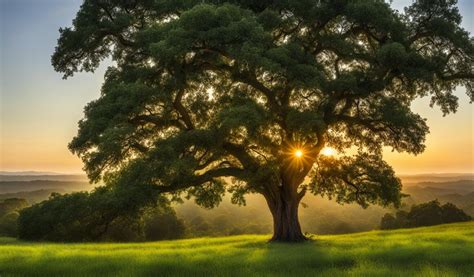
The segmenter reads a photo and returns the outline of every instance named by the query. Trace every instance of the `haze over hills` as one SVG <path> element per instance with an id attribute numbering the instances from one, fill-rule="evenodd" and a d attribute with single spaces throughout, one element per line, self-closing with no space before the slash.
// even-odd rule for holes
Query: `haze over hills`
<path id="1" fill-rule="evenodd" d="M 474 180 L 474 173 L 434 173 L 432 174 L 415 174 L 411 175 L 405 174 L 400 174 L 399 177 L 402 181 L 404 186 L 411 185 L 422 182 L 446 182 L 450 181 L 469 180 Z"/>
<path id="2" fill-rule="evenodd" d="M 66 193 L 66 191 L 62 189 L 39 189 L 41 190 L 29 191 L 25 191 L 9 193 L 4 193 L 0 194 L 0 202 L 6 199 L 17 198 L 25 199 L 27 200 L 29 204 L 35 204 L 43 201 L 49 198 L 50 195 L 55 192 L 60 193 Z"/>
<path id="3" fill-rule="evenodd" d="M 94 186 L 90 184 L 85 174 L 65 174 L 53 172 L 24 171 L 22 172 L 12 172 L 0 171 L 0 194 L 23 193 L 30 196 L 32 191 L 33 192 L 41 191 L 40 195 L 44 195 L 45 191 L 52 192 L 66 193 L 70 192 L 87 190 L 91 190 Z M 34 197 L 35 200 L 41 200 L 36 193 Z M 49 196 L 49 193 L 43 200 Z M 22 197 L 28 199 L 31 197 Z M 18 173 L 18 175 L 12 174 L 14 173 Z"/>
<path id="4" fill-rule="evenodd" d="M 35 175 L 63 175 L 60 173 L 53 172 L 35 171 L 0 171 L 0 175 L 12 176 Z"/>
<path id="5" fill-rule="evenodd" d="M 70 174 L 55 172 L 31 171 L 20 171 L 16 172 L 10 171 L 0 171 L 0 181 L 20 181 L 43 180 L 75 181 L 88 181 L 86 174 L 82 173 Z M 409 185 L 418 184 L 422 182 L 437 182 L 435 183 L 443 182 L 465 180 L 474 180 L 474 173 L 424 173 L 422 174 L 402 174 L 398 175 L 404 185 Z M 445 185 L 444 183 L 439 185 Z"/>
<path id="6" fill-rule="evenodd" d="M 4 193 L 27 192 L 41 190 L 45 190 L 45 189 L 64 193 L 78 191 L 91 190 L 94 186 L 90 185 L 87 181 L 79 181 L 57 180 L 29 180 L 25 181 L 0 181 L 0 194 Z"/>
<path id="7" fill-rule="evenodd" d="M 79 181 L 88 182 L 87 176 L 84 174 L 42 174 L 35 172 L 32 174 L 23 174 L 19 175 L 7 174 L 0 173 L 0 182 L 9 181 L 32 181 L 36 180 L 65 181 Z"/>
<path id="8" fill-rule="evenodd" d="M 16 172 L 0 171 L 0 193 L 12 193 L 33 191 L 40 190 L 49 190 L 63 193 L 84 190 L 91 190 L 98 184 L 90 185 L 86 174 L 66 174 L 54 172 L 25 171 L 21 172 Z M 422 192 L 429 198 L 438 195 L 457 195 L 455 194 L 464 195 L 474 191 L 474 173 L 444 173 L 441 174 L 400 175 L 404 188 L 404 193 L 418 194 Z"/>

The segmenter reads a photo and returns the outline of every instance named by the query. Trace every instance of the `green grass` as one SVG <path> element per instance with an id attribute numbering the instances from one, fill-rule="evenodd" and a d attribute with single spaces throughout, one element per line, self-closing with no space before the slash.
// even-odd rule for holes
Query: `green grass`
<path id="1" fill-rule="evenodd" d="M 66 276 L 76 275 L 81 276 L 132 276 L 142 275 L 167 276 L 338 276 L 474 276 L 474 222 L 422 228 L 387 231 L 376 231 L 346 235 L 316 236 L 313 241 L 296 245 L 267 243 L 268 236 L 250 235 L 213 238 L 204 238 L 148 243 L 93 243 L 75 244 L 31 243 L 18 241 L 14 239 L 0 238 L 0 276 L 34 275 L 43 276 L 61 275 Z"/>

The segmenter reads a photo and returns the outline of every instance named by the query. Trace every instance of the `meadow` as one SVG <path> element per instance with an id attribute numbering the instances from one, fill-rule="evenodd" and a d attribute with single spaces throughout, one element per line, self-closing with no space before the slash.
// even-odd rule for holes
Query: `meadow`
<path id="1" fill-rule="evenodd" d="M 203 238 L 145 243 L 78 243 L 72 244 L 25 242 L 9 238 L 0 238 L 0 276 L 22 276 L 26 275 L 49 276 L 135 276 L 140 275 L 171 276 L 360 276 L 474 276 L 474 222 L 411 229 L 404 229 L 388 231 L 374 231 L 344 235 L 334 235 L 314 236 L 312 241 L 295 245 L 267 243 L 269 236 L 261 235 L 247 235 L 211 238 Z"/>

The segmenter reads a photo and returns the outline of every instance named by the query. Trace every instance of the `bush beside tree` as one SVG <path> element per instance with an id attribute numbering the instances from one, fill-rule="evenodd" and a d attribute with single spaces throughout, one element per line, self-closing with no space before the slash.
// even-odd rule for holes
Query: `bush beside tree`
<path id="1" fill-rule="evenodd" d="M 164 198 L 151 197 L 156 201 L 148 201 L 150 196 L 145 193 L 138 193 L 130 195 L 120 188 L 113 188 L 105 186 L 96 188 L 93 192 L 78 192 L 61 195 L 54 192 L 49 199 L 20 211 L 18 222 L 18 235 L 20 239 L 31 240 L 62 241 L 135 241 L 177 238 L 183 234 L 183 225 L 177 218 L 172 209 L 168 207 L 169 202 Z M 147 206 L 142 206 L 143 201 L 148 202 Z M 155 226 L 160 224 L 164 226 L 160 229 Z M 164 233 L 158 234 L 152 234 L 160 231 Z M 140 205 L 136 205 L 138 201 Z"/>
<path id="2" fill-rule="evenodd" d="M 457 208 L 453 203 L 447 203 L 442 206 L 438 200 L 434 200 L 432 201 L 412 206 L 411 210 L 409 212 L 403 211 L 398 211 L 395 216 L 389 213 L 385 214 L 382 218 L 381 223 L 381 229 L 390 229 L 407 228 L 425 226 L 430 226 L 449 223 L 470 221 L 472 218 L 461 209 Z"/>

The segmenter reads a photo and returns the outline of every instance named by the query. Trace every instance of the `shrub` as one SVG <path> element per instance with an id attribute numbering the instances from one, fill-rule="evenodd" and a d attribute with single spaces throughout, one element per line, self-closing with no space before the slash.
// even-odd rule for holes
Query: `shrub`
<path id="1" fill-rule="evenodd" d="M 150 241 L 175 239 L 184 237 L 185 233 L 185 226 L 183 221 L 177 218 L 175 211 L 172 208 L 164 206 L 166 207 L 158 207 L 150 210 L 145 213 L 144 218 L 144 232 L 145 240 Z"/>
<path id="2" fill-rule="evenodd" d="M 389 213 L 388 213 L 384 215 L 381 220 L 381 224 L 380 228 L 383 230 L 388 229 L 394 229 L 399 228 L 397 222 L 398 224 L 396 217 Z"/>
<path id="3" fill-rule="evenodd" d="M 471 217 L 462 210 L 458 208 L 452 203 L 448 203 L 441 205 L 437 199 L 429 202 L 417 205 L 413 205 L 409 212 L 403 211 L 398 211 L 395 216 L 388 213 L 383 216 L 381 220 L 381 229 L 391 229 L 415 227 L 437 225 L 447 223 L 470 221 Z"/>
<path id="4" fill-rule="evenodd" d="M 54 192 L 48 200 L 34 205 L 21 211 L 18 220 L 18 230 L 19 238 L 27 240 L 68 241 L 99 241 L 103 240 L 128 241 L 146 240 L 143 226 L 149 229 L 147 233 L 153 240 L 163 238 L 173 238 L 181 236 L 183 225 L 177 219 L 171 208 L 162 211 L 158 214 L 144 208 L 158 205 L 165 206 L 170 205 L 166 199 L 149 197 L 145 194 L 130 194 L 115 188 L 106 186 L 97 188 L 91 192 L 78 192 L 62 195 Z M 151 223 L 143 224 L 148 219 Z M 163 225 L 160 230 L 156 225 Z M 152 198 L 156 202 L 151 202 Z"/>

